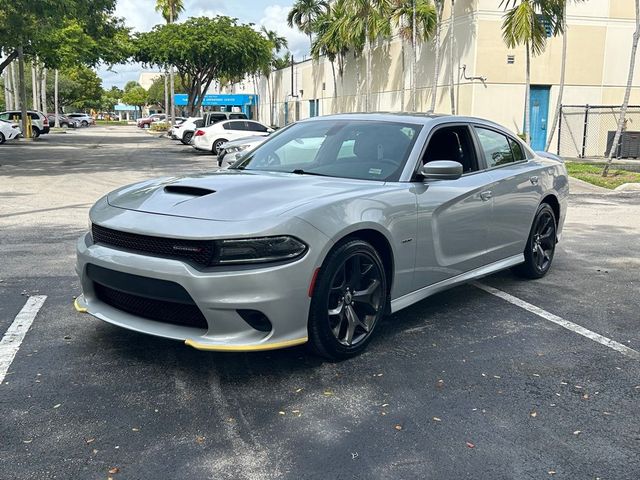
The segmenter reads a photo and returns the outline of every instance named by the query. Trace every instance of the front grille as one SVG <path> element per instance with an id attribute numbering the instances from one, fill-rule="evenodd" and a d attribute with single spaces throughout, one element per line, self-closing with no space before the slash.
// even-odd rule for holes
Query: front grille
<path id="1" fill-rule="evenodd" d="M 92 224 L 92 234 L 94 243 L 101 244 L 123 249 L 165 257 L 183 259 L 199 265 L 207 266 L 211 264 L 215 251 L 214 242 L 205 240 L 193 240 L 175 239 L 129 233 L 115 230 Z"/>
<path id="2" fill-rule="evenodd" d="M 191 305 L 159 300 L 142 297 L 119 291 L 94 282 L 94 290 L 96 295 L 99 300 L 119 310 L 141 317 L 160 322 L 203 329 L 207 329 L 207 323 L 202 313 L 196 305 Z"/>

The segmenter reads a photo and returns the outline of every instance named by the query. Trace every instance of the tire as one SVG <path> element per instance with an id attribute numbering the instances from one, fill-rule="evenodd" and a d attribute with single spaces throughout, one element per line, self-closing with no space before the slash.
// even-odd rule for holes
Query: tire
<path id="1" fill-rule="evenodd" d="M 228 141 L 229 140 L 227 140 L 223 138 L 219 138 L 214 141 L 212 145 L 212 154 L 217 155 L 219 151 L 221 146 Z"/>
<path id="2" fill-rule="evenodd" d="M 148 124 L 144 124 L 143 127 L 143 129 L 149 129 L 150 127 L 150 125 Z"/>
<path id="3" fill-rule="evenodd" d="M 185 132 L 182 137 L 181 141 L 184 145 L 188 145 L 190 142 L 194 134 L 194 132 Z"/>
<path id="4" fill-rule="evenodd" d="M 557 234 L 557 220 L 552 208 L 548 204 L 544 203 L 539 206 L 533 221 L 524 252 L 525 262 L 513 268 L 514 273 L 524 278 L 533 279 L 541 278 L 546 275 L 551 266 L 555 250 Z"/>
<path id="5" fill-rule="evenodd" d="M 32 127 L 32 134 L 33 138 L 38 138 L 40 135 L 41 134 L 39 129 L 36 127 Z"/>
<path id="6" fill-rule="evenodd" d="M 386 275 L 382 261 L 377 251 L 369 243 L 355 238 L 340 244 L 327 256 L 317 276 L 308 318 L 309 345 L 317 354 L 334 361 L 352 357 L 362 352 L 366 347 L 385 312 L 388 295 Z"/>
<path id="7" fill-rule="evenodd" d="M 85 120 L 84 119 L 81 123 L 81 126 L 84 127 L 88 127 L 89 125 L 87 121 Z"/>
<path id="8" fill-rule="evenodd" d="M 4 144 L 6 140 L 6 139 L 3 133 L 1 131 L 0 134 L 0 145 Z"/>

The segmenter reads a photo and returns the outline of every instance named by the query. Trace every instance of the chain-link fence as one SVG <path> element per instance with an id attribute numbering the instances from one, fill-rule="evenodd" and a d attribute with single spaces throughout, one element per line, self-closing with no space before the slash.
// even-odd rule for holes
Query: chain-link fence
<path id="1" fill-rule="evenodd" d="M 557 150 L 559 155 L 565 157 L 608 157 L 617 127 L 621 106 L 589 105 L 562 105 L 558 131 Z M 617 157 L 622 158 L 640 158 L 640 106 L 635 105 L 628 107 L 625 124 L 618 148 Z"/>

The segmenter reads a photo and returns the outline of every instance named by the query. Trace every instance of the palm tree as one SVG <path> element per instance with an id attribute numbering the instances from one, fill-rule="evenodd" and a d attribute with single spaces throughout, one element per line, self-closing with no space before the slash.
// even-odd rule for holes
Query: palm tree
<path id="1" fill-rule="evenodd" d="M 369 111 L 370 105 L 370 92 L 372 72 L 371 61 L 373 44 L 378 38 L 391 36 L 391 25 L 389 21 L 392 9 L 390 0 L 347 0 L 345 7 L 345 14 L 339 21 L 337 27 L 340 32 L 340 36 L 345 39 L 356 54 L 360 54 L 366 46 L 366 72 L 365 111 Z"/>
<path id="2" fill-rule="evenodd" d="M 615 152 L 617 155 L 618 147 L 617 149 L 623 127 L 626 121 L 626 113 L 629 103 L 635 67 L 635 63 L 639 40 L 640 38 L 640 0 L 635 0 L 635 30 L 632 39 L 632 45 L 627 83 L 624 97 L 619 118 L 616 132 L 609 153 L 608 160 L 602 172 L 602 176 L 606 177 L 608 173 Z"/>
<path id="3" fill-rule="evenodd" d="M 443 11 L 445 0 L 434 0 L 435 5 L 436 21 L 434 55 L 434 75 L 430 111 L 434 113 L 435 109 L 437 96 L 438 81 L 440 74 L 440 65 L 441 43 L 441 32 Z"/>
<path id="4" fill-rule="evenodd" d="M 417 88 L 416 75 L 418 58 L 417 51 L 417 45 L 431 38 L 436 30 L 436 9 L 430 0 L 394 0 L 392 8 L 392 18 L 398 26 L 401 38 L 406 41 L 410 41 L 412 46 L 412 74 L 411 89 L 413 110 L 416 111 L 417 93 Z"/>
<path id="5" fill-rule="evenodd" d="M 175 22 L 180 14 L 184 11 L 184 4 L 183 0 L 156 0 L 155 10 L 160 13 L 168 24 Z M 170 94 L 169 94 L 171 106 L 170 124 L 174 126 L 175 120 L 175 107 L 174 102 L 175 86 L 173 66 L 170 66 L 169 71 Z"/>
<path id="6" fill-rule="evenodd" d="M 449 64 L 450 68 L 449 89 L 450 96 L 451 114 L 455 115 L 456 111 L 455 107 L 454 84 L 454 55 L 455 37 L 454 33 L 455 23 L 455 0 L 451 0 L 451 10 L 449 24 Z"/>
<path id="7" fill-rule="evenodd" d="M 531 55 L 536 56 L 542 53 L 546 45 L 546 31 L 543 19 L 553 18 L 553 14 L 549 9 L 549 3 L 542 0 L 502 0 L 500 5 L 505 7 L 506 12 L 503 18 L 502 33 L 503 39 L 509 48 L 514 48 L 520 45 L 525 45 L 525 60 L 526 64 L 524 124 L 523 128 L 526 142 L 530 144 L 530 86 L 531 82 L 530 73 Z"/>
<path id="8" fill-rule="evenodd" d="M 312 44 L 311 53 L 312 57 L 317 60 L 321 55 L 325 55 L 331 63 L 334 89 L 333 92 L 334 99 L 337 97 L 337 81 L 335 65 L 336 59 L 338 63 L 338 71 L 341 78 L 344 72 L 344 60 L 345 56 L 348 51 L 348 45 L 345 39 L 341 36 L 338 27 L 340 19 L 344 17 L 345 13 L 345 0 L 336 0 L 328 11 L 320 16 L 314 23 L 313 27 L 315 35 L 315 39 Z"/>
<path id="9" fill-rule="evenodd" d="M 562 103 L 565 80 L 567 57 L 567 21 L 566 10 L 570 0 L 556 0 L 551 6 L 554 16 L 555 27 L 553 36 L 562 35 L 562 50 L 561 65 L 560 80 L 557 100 L 551 127 L 548 131 L 551 132 L 548 136 L 547 142 L 545 150 L 548 151 L 559 121 L 560 113 Z M 585 0 L 575 0 L 576 2 Z"/>
<path id="10" fill-rule="evenodd" d="M 275 107 L 274 98 L 274 91 L 270 82 L 270 77 L 271 71 L 275 68 L 277 59 L 279 58 L 277 54 L 282 50 L 288 47 L 288 43 L 286 38 L 278 35 L 276 31 L 270 30 L 263 26 L 262 25 L 261 30 L 263 34 L 272 45 L 272 53 L 269 64 L 264 67 L 262 72 L 267 81 L 267 87 L 269 91 L 271 107 L 270 110 L 270 124 L 273 125 L 274 107 Z"/>
<path id="11" fill-rule="evenodd" d="M 288 25 L 292 28 L 295 26 L 309 37 L 310 45 L 312 42 L 313 24 L 320 16 L 329 10 L 329 3 L 324 0 L 296 0 L 288 14 L 287 19 Z"/>

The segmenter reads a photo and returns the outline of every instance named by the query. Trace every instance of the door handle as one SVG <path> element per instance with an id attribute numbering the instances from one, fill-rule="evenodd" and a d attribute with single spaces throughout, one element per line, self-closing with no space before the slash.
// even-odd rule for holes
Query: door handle
<path id="1" fill-rule="evenodd" d="M 490 191 L 485 191 L 480 193 L 480 197 L 482 201 L 487 201 L 491 199 L 492 197 L 492 192 Z"/>
<path id="2" fill-rule="evenodd" d="M 530 179 L 530 183 L 531 181 L 532 185 L 537 185 L 539 181 L 539 180 L 538 176 L 531 176 Z"/>

